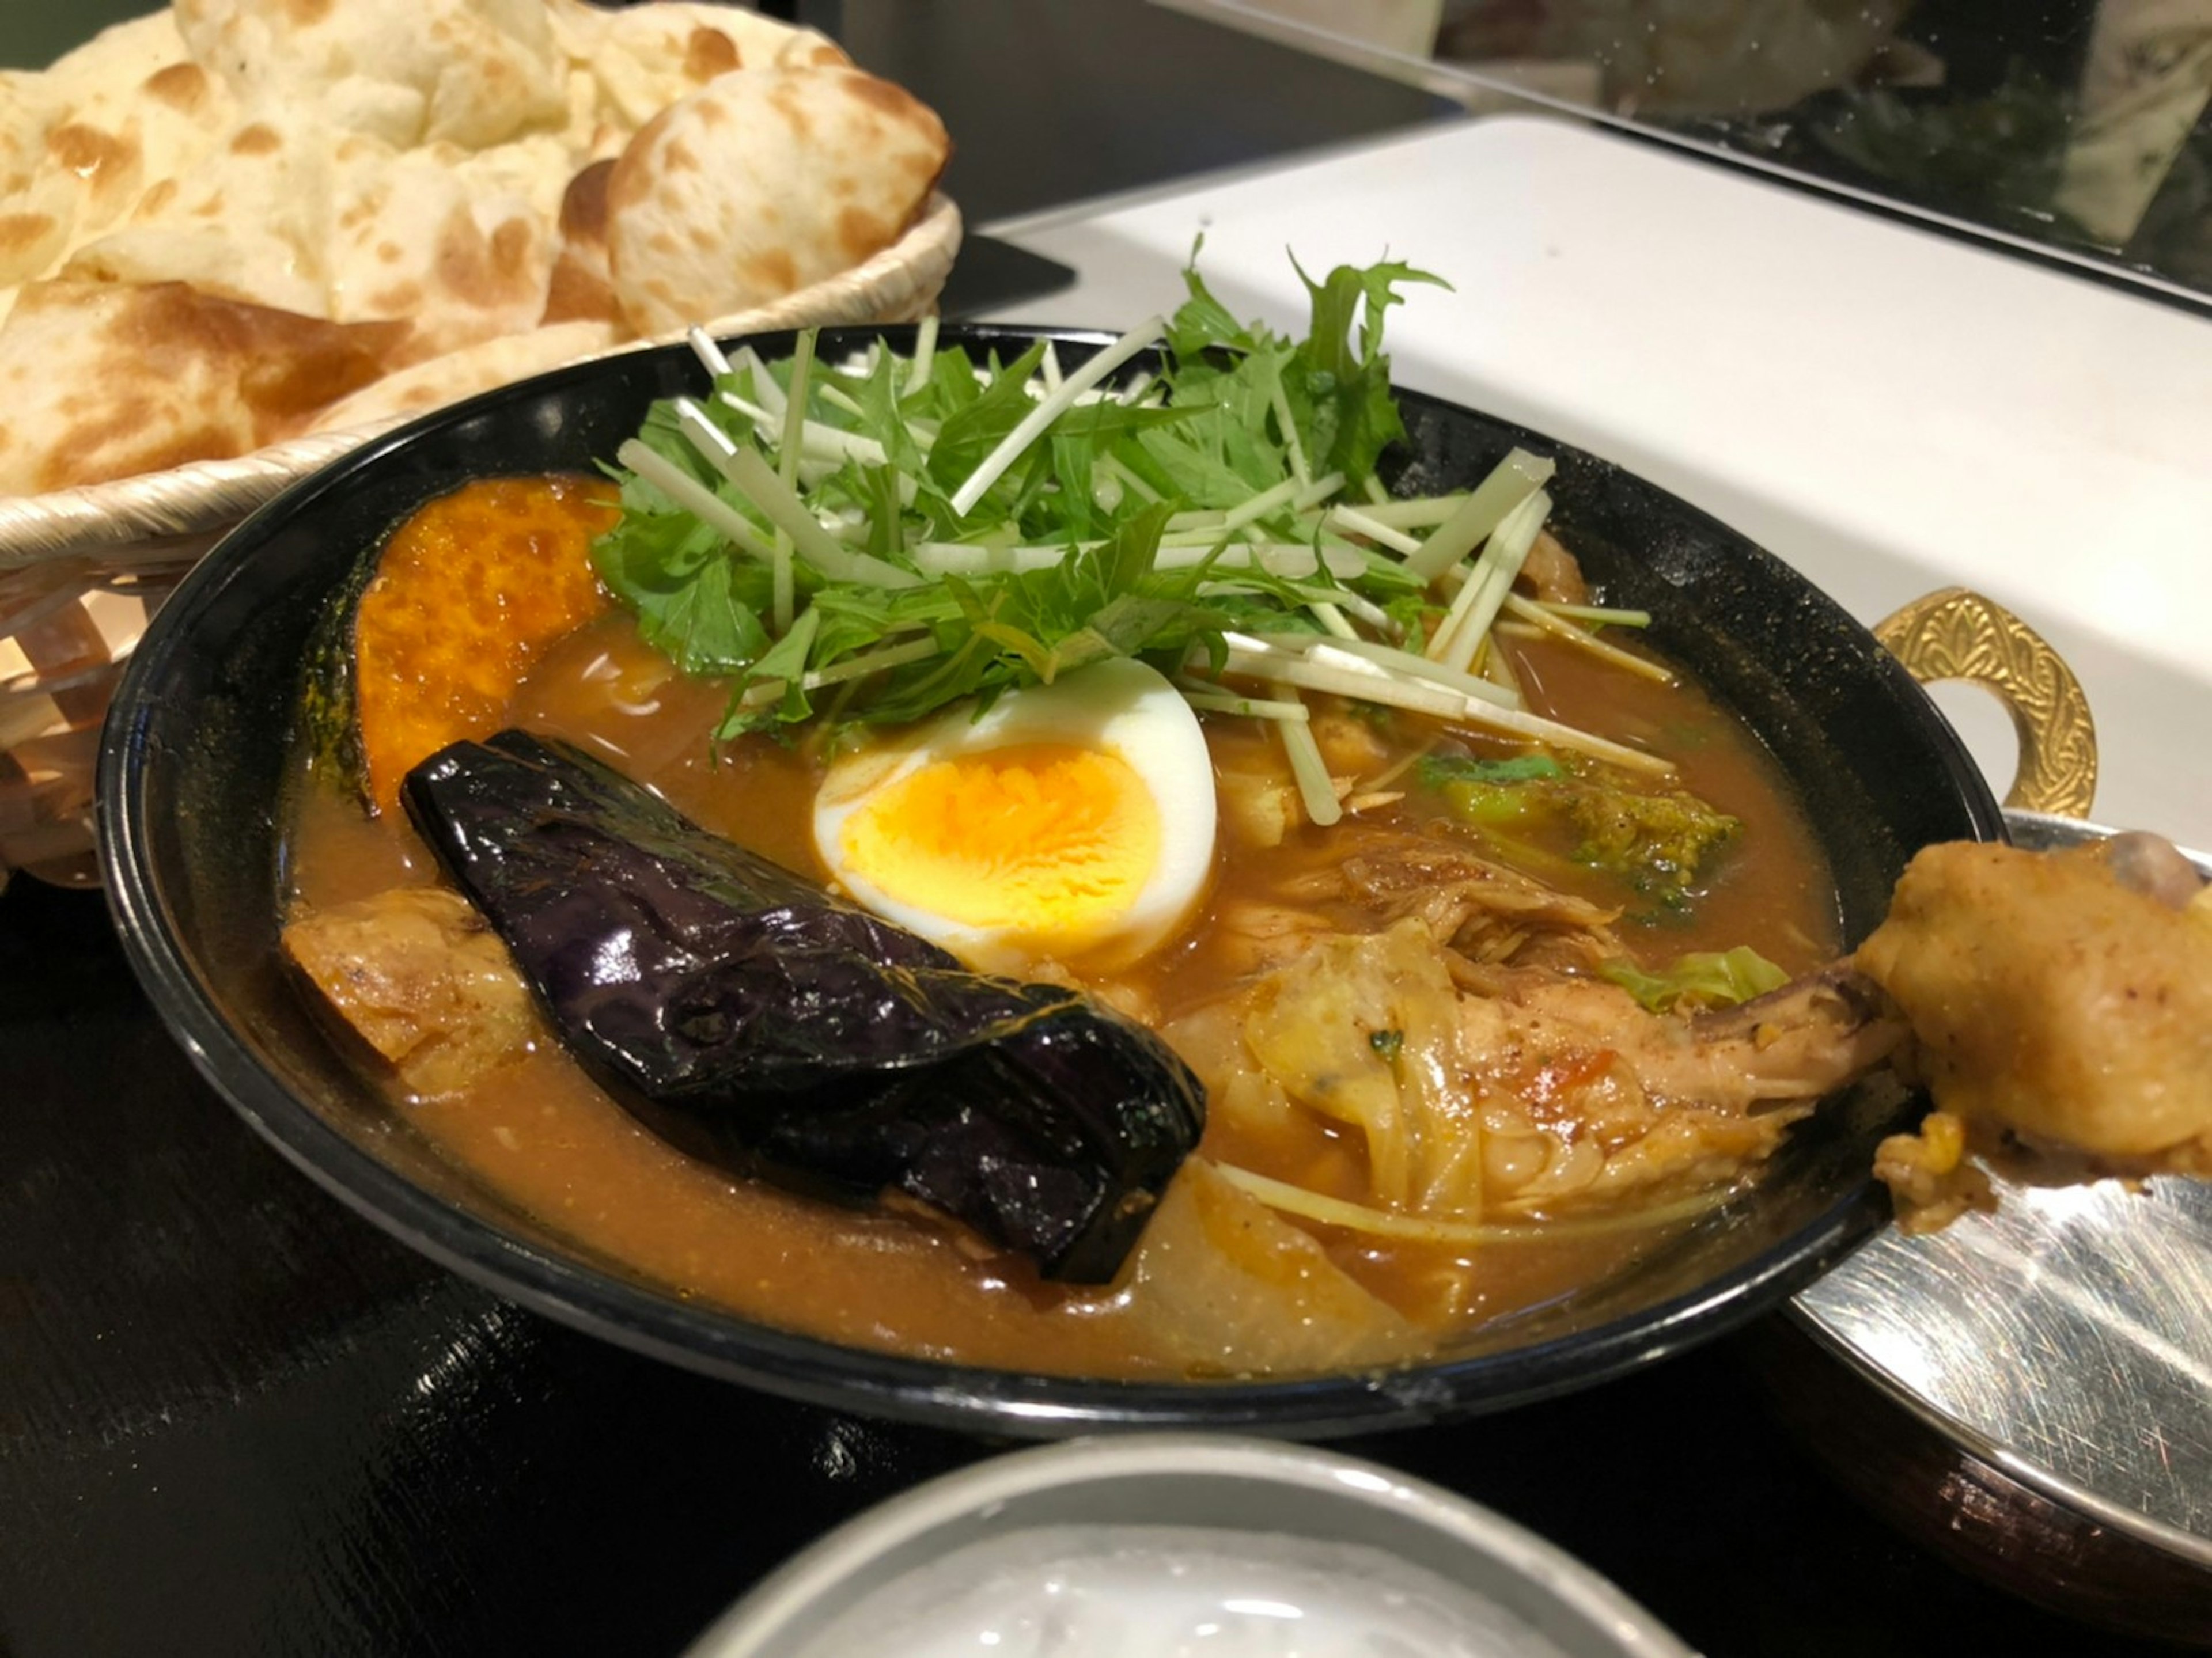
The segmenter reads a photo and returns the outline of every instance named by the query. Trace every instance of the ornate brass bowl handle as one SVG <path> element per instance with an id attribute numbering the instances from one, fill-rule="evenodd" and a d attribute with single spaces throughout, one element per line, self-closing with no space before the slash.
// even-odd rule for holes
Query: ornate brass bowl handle
<path id="1" fill-rule="evenodd" d="M 2021 748 L 2017 774 L 2005 799 L 2006 805 L 2079 818 L 2088 817 L 2095 793 L 2098 767 L 2096 735 L 2087 700 L 2077 677 L 2048 641 L 2007 609 L 1973 591 L 1954 587 L 1931 593 L 1901 608 L 1874 627 L 1875 636 L 1923 683 L 1963 679 L 1993 691 L 2010 712 Z"/>

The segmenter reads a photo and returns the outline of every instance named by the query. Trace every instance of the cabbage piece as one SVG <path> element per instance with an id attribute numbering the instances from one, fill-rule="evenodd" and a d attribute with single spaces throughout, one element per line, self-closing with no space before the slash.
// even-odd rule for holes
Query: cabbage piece
<path id="1" fill-rule="evenodd" d="M 1441 947 L 1419 920 L 1408 918 L 1375 935 L 1326 937 L 1254 987 L 1244 1026 L 1245 1042 L 1260 1066 L 1300 1105 L 1358 1129 L 1366 1140 L 1371 1193 L 1382 1206 L 1473 1219 L 1481 1213 L 1481 1124 L 1477 1105 L 1466 1090 L 1459 1003 Z"/>
<path id="2" fill-rule="evenodd" d="M 1678 1008 L 1733 1006 L 1779 988 L 1790 981 L 1787 973 L 1746 944 L 1723 952 L 1702 951 L 1681 954 L 1668 968 L 1653 973 L 1624 957 L 1603 963 L 1595 969 L 1598 975 L 1626 989 L 1647 1011 L 1656 1013 Z"/>
<path id="3" fill-rule="evenodd" d="M 1188 1069 L 1150 1031 L 1067 989 L 975 974 L 933 944 L 842 902 L 774 864 L 702 830 L 641 786 L 574 750 L 510 731 L 443 750 L 408 774 L 403 795 L 414 822 L 469 898 L 500 934 L 565 1044 L 654 1133 L 700 1158 L 860 1201 L 893 1187 L 956 1216 L 993 1241 L 1034 1258 L 1048 1278 L 1102 1283 L 1115 1275 L 1204 1124 L 1204 1092 Z"/>
<path id="4" fill-rule="evenodd" d="M 1176 1179 L 1133 1259 L 1133 1307 L 1144 1309 L 1146 1333 L 1163 1357 L 1194 1373 L 1217 1376 L 1310 1374 L 1389 1363 L 1414 1356 L 1428 1345 L 1418 1327 L 1336 1266 L 1320 1242 L 1238 1188 L 1204 1157 L 1193 1157 Z"/>

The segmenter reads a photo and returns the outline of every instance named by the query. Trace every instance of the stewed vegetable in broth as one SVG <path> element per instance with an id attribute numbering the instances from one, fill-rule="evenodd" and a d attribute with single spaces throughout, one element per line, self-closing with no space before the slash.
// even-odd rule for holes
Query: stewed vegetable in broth
<path id="1" fill-rule="evenodd" d="M 1667 1239 L 1697 1211 L 1597 1233 L 1577 1231 L 1571 1192 L 1562 1193 L 1557 1239 L 1440 1240 L 1387 1236 L 1278 1216 L 1215 1174 L 1159 1218 L 1173 1225 L 1106 1287 L 1065 1288 L 915 1203 L 862 1208 L 796 1193 L 692 1160 L 647 1131 L 554 1042 L 544 1041 L 461 1091 L 423 1096 L 389 1082 L 404 1121 L 509 1200 L 627 1272 L 736 1312 L 840 1340 L 983 1364 L 1106 1376 L 1226 1375 L 1400 1357 L 1609 1273 Z M 1359 810 L 1326 829 L 1295 820 L 1288 764 L 1268 732 L 1224 715 L 1200 716 L 1226 811 L 1204 906 L 1178 938 L 1141 961 L 1104 970 L 1066 964 L 1072 981 L 1168 1034 L 1209 1085 L 1205 1159 L 1358 1204 L 1369 1196 L 1369 1147 L 1357 1126 L 1297 1107 L 1243 1041 L 1253 986 L 1313 959 L 1318 939 L 1381 939 L 1408 911 L 1389 873 L 1403 869 L 1432 892 L 1439 859 L 1490 859 L 1603 914 L 1627 959 L 1650 969 L 1751 942 L 1779 969 L 1794 974 L 1832 957 L 1838 944 L 1834 898 L 1819 852 L 1772 765 L 1736 720 L 1691 683 L 1650 683 L 1546 640 L 1503 647 L 1534 708 L 1607 737 L 1668 743 L 1684 787 L 1740 823 L 1687 902 L 1649 902 L 1616 875 L 1575 859 L 1568 832 L 1539 823 L 1523 841 L 1468 820 L 1444 783 L 1423 781 L 1439 758 L 1510 760 L 1516 750 L 1422 719 L 1329 709 L 1316 720 L 1325 751 L 1382 786 Z M 727 687 L 684 675 L 612 611 L 550 645 L 490 721 L 566 739 L 659 792 L 691 820 L 820 881 L 811 824 L 823 755 L 760 733 L 714 744 Z M 435 883 L 436 864 L 398 814 L 370 818 L 325 769 L 304 780 L 289 848 L 292 914 L 323 914 L 394 887 Z M 1540 1097 L 1494 1110 L 1486 1153 L 1504 1181 L 1550 1157 Z M 1378 1047 L 1419 1038 L 1384 1027 L 1338 1036 L 1379 1062 Z M 1258 1225 L 1248 1257 L 1206 1260 L 1214 1232 L 1235 1238 Z M 1657 1203 L 1631 1191 L 1624 1212 L 1662 1209 L 1684 1191 L 1663 1185 Z M 1372 865 L 1375 881 L 1347 887 L 1340 872 Z M 1536 1063 L 1531 1095 L 1560 1091 Z M 1521 1222 L 1539 1234 L 1548 1210 L 1538 1205 Z"/>
<path id="2" fill-rule="evenodd" d="M 1073 367 L 1041 343 L 1011 364 L 918 343 L 837 364 L 702 352 L 715 396 L 658 404 L 611 477 L 485 480 L 428 504 L 364 558 L 309 669 L 287 872 L 286 955 L 346 1048 L 409 1125 L 508 1201 L 622 1272 L 733 1312 L 844 1342 L 1010 1369 L 1132 1378 L 1297 1375 L 1414 1359 L 1627 1268 L 1725 1201 L 1824 1094 L 1885 1054 L 1894 1028 L 1820 967 L 1839 946 L 1833 884 L 1776 768 L 1738 720 L 1638 641 L 1643 615 L 1607 606 L 1547 525 L 1553 463 L 1517 448 L 1449 495 L 1393 500 L 1376 469 L 1397 435 L 1380 313 L 1419 273 L 1385 265 L 1315 283 L 1315 333 L 1301 343 L 1232 323 L 1192 274 L 1190 303 Z M 1164 334 L 1157 369 L 1131 360 Z"/>

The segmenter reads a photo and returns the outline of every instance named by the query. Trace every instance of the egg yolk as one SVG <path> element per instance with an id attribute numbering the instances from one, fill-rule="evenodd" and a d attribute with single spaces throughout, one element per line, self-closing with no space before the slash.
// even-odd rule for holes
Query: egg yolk
<path id="1" fill-rule="evenodd" d="M 1117 756 L 1063 744 L 1016 744 L 933 762 L 884 789 L 847 820 L 841 838 L 847 866 L 891 898 L 964 926 L 1012 932 L 1065 948 L 1079 947 L 1124 914 L 1138 898 L 1158 862 L 1162 836 L 1158 810 L 1136 770 Z"/>

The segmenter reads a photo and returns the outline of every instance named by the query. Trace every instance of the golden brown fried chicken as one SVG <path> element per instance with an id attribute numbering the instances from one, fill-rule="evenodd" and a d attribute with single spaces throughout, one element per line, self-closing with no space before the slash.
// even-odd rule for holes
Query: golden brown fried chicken
<path id="1" fill-rule="evenodd" d="M 1934 846 L 1918 853 L 1899 884 L 1887 920 L 1857 951 L 1854 964 L 1886 990 L 1914 1028 L 1911 1062 L 1939 1108 L 1919 1135 L 1886 1143 L 1876 1171 L 1891 1184 L 1909 1230 L 1925 1230 L 1987 1201 L 1986 1187 L 1964 1156 L 2015 1144 L 2036 1153 L 2072 1155 L 2087 1174 L 2212 1173 L 2212 937 L 2188 862 L 2148 837 L 2124 836 L 2106 844 L 2045 854 L 1974 842 Z"/>

